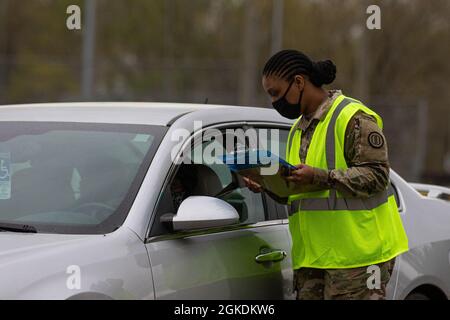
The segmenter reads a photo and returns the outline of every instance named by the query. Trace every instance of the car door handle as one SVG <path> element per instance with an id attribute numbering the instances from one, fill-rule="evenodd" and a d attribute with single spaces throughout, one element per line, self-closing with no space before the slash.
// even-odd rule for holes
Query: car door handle
<path id="1" fill-rule="evenodd" d="M 283 260 L 287 255 L 287 253 L 285 251 L 281 250 L 275 250 L 260 254 L 255 257 L 255 261 L 258 263 L 271 262 L 278 262 Z"/>

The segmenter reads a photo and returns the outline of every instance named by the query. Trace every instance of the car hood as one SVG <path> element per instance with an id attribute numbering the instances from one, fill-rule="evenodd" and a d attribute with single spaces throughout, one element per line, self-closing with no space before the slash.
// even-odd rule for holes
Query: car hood
<path id="1" fill-rule="evenodd" d="M 0 268 L 5 264 L 13 262 L 16 258 L 25 259 L 34 259 L 36 255 L 40 255 L 44 252 L 58 252 L 63 246 L 67 251 L 67 248 L 74 245 L 78 245 L 82 242 L 91 241 L 92 239 L 102 237 L 98 235 L 68 235 L 58 234 L 20 233 L 1 231 L 0 234 Z"/>
<path id="2" fill-rule="evenodd" d="M 74 267 L 82 271 L 83 290 L 90 290 L 101 282 L 110 279 L 121 279 L 124 269 L 132 269 L 137 267 L 145 273 L 148 268 L 148 257 L 141 240 L 129 228 L 122 227 L 112 233 L 103 235 L 76 235 L 29 233 L 0 232 L 0 299 L 34 299 L 39 298 L 64 299 L 78 291 L 69 290 L 66 282 Z"/>

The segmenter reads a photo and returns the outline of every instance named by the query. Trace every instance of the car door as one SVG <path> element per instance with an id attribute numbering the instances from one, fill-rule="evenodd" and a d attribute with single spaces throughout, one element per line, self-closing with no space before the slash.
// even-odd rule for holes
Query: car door
<path id="1" fill-rule="evenodd" d="M 174 172 L 169 178 L 158 203 L 156 213 L 146 245 L 150 257 L 155 289 L 156 299 L 286 299 L 292 297 L 292 277 L 289 238 L 287 228 L 274 209 L 268 210 L 267 200 L 263 194 L 256 194 L 241 185 L 233 188 L 222 199 L 235 207 L 241 219 L 238 224 L 220 228 L 178 232 L 172 232 L 166 229 L 158 218 L 165 213 L 176 211 L 171 186 L 178 174 Z M 236 176 L 222 163 L 207 164 L 203 159 L 198 160 L 191 157 L 195 165 L 199 166 L 220 182 L 222 189 L 236 182 Z M 201 147 L 204 151 L 207 146 L 219 148 L 226 152 L 225 143 L 214 140 L 195 145 L 194 149 Z M 230 131 L 240 129 L 235 127 L 219 127 L 225 138 L 230 136 Z M 203 183 L 210 178 L 203 174 L 197 177 Z M 236 150 L 238 142 L 233 140 L 232 146 Z"/>

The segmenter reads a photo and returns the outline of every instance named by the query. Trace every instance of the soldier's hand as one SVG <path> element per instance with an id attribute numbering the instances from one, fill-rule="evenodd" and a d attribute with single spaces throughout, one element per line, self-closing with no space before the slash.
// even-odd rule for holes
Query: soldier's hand
<path id="1" fill-rule="evenodd" d="M 314 172 L 313 168 L 307 165 L 303 164 L 300 164 L 295 167 L 298 169 L 291 171 L 290 175 L 286 177 L 286 180 L 299 184 L 305 185 L 312 184 L 314 176 Z"/>
<path id="2" fill-rule="evenodd" d="M 253 192 L 255 193 L 259 193 L 263 191 L 263 190 L 262 186 L 250 179 L 246 177 L 243 177 L 244 182 L 247 188 Z"/>

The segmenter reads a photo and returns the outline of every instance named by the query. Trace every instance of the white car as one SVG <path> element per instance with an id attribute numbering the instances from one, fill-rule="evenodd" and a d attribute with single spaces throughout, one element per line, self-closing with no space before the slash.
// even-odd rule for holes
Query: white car
<path id="1" fill-rule="evenodd" d="M 227 131 L 252 129 L 279 133 L 279 154 L 283 155 L 291 122 L 270 109 L 184 104 L 134 103 L 59 103 L 51 104 L 0 106 L 0 299 L 293 299 L 290 249 L 291 245 L 287 217 L 287 208 L 263 194 L 254 194 L 242 185 L 239 179 L 222 163 L 209 164 L 194 158 L 191 165 L 177 165 L 173 159 L 183 160 L 191 156 L 183 152 L 189 146 L 198 149 L 212 147 L 230 151 L 215 140 L 203 139 L 205 130 L 215 129 L 226 137 Z M 388 289 L 388 297 L 392 299 L 447 299 L 450 295 L 450 206 L 448 202 L 423 196 L 392 170 L 391 177 L 401 215 L 409 240 L 410 250 L 397 258 Z"/>

